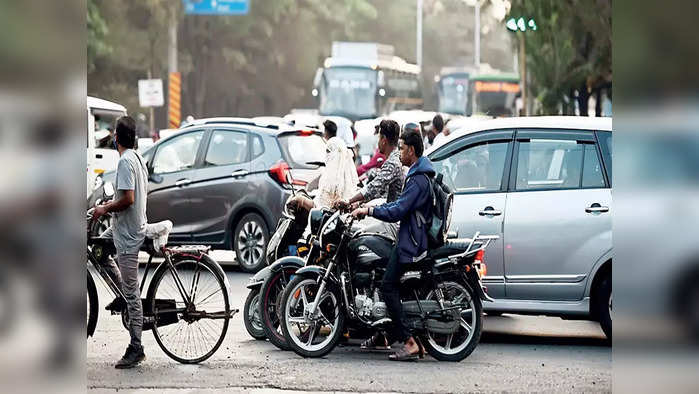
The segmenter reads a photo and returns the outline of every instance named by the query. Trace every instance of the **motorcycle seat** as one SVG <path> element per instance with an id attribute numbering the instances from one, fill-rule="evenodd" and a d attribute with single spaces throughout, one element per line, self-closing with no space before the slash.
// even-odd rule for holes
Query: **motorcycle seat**
<path id="1" fill-rule="evenodd" d="M 434 259 L 438 259 L 445 258 L 457 254 L 462 253 L 467 250 L 471 242 L 471 239 L 450 239 L 445 244 L 438 248 L 429 251 L 428 255 Z"/>

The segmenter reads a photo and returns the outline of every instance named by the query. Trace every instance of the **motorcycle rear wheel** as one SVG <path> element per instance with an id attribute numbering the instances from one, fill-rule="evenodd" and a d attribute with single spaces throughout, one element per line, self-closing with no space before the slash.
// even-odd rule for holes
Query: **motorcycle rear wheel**
<path id="1" fill-rule="evenodd" d="M 461 312 L 461 323 L 457 332 L 449 335 L 428 332 L 421 337 L 423 343 L 426 349 L 431 356 L 440 361 L 447 361 L 458 362 L 468 357 L 475 349 L 479 343 L 482 329 L 482 305 L 480 300 L 473 290 L 467 286 L 454 282 L 443 282 L 445 300 L 454 303 L 463 303 L 469 306 Z M 437 294 L 433 291 L 427 295 L 427 299 L 435 299 Z"/>

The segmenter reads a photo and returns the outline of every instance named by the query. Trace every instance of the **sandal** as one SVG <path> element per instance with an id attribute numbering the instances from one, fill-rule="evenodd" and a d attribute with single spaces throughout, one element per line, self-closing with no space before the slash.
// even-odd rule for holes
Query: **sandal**
<path id="1" fill-rule="evenodd" d="M 401 349 L 393 354 L 389 355 L 389 360 L 394 361 L 415 361 L 419 359 L 421 353 L 419 349 L 416 353 L 410 353 L 405 345 Z"/>
<path id="2" fill-rule="evenodd" d="M 386 337 L 382 334 L 378 333 L 366 340 L 360 345 L 360 349 L 365 350 L 388 350 L 391 348 L 387 341 Z"/>

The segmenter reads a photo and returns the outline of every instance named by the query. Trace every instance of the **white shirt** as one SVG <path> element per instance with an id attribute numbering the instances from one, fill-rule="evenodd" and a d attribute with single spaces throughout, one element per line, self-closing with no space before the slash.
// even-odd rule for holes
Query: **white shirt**
<path id="1" fill-rule="evenodd" d="M 442 141 L 446 139 L 446 136 L 442 133 L 438 133 L 433 140 L 432 145 L 432 146 L 436 146 L 440 144 Z"/>
<path id="2" fill-rule="evenodd" d="M 349 125 L 342 124 L 338 124 L 337 137 L 341 138 L 345 143 L 348 148 L 354 148 L 355 144 L 354 138 L 353 134 Z"/>

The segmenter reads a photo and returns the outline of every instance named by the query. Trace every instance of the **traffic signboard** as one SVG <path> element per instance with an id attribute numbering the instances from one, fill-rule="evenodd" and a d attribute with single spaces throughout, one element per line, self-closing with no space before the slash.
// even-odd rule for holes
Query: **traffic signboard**
<path id="1" fill-rule="evenodd" d="M 186 15 L 187 14 L 197 14 L 220 15 L 241 15 L 249 13 L 249 0 L 183 0 Z"/>
<path id="2" fill-rule="evenodd" d="M 163 86 L 162 79 L 147 79 L 147 80 L 138 80 L 139 96 L 139 105 L 142 107 L 159 107 L 164 105 Z"/>

